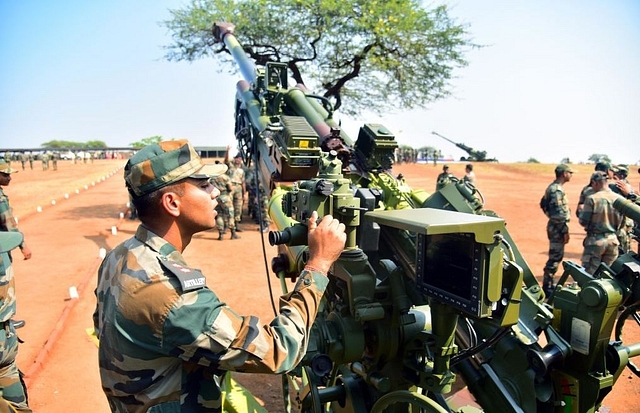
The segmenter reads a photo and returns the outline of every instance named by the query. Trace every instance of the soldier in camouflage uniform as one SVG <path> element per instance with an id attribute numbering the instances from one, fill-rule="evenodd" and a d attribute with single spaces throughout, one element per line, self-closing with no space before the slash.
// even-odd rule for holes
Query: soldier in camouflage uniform
<path id="1" fill-rule="evenodd" d="M 258 188 L 258 196 L 256 201 L 259 203 L 258 207 L 260 208 L 259 221 L 260 226 L 259 230 L 264 233 L 268 232 L 271 222 L 268 209 L 269 199 L 269 193 L 265 190 L 263 185 L 259 181 Z"/>
<path id="2" fill-rule="evenodd" d="M 591 187 L 591 182 L 588 182 L 581 191 L 579 198 L 578 204 L 576 210 L 576 216 L 579 218 L 585 202 L 587 196 L 593 193 L 593 189 Z M 613 176 L 610 163 L 605 161 L 598 161 L 595 165 L 594 171 L 601 171 L 605 173 L 609 177 L 607 178 L 612 178 Z"/>
<path id="3" fill-rule="evenodd" d="M 593 274 L 602 262 L 609 265 L 619 256 L 619 243 L 617 233 L 624 223 L 624 216 L 614 209 L 613 202 L 620 197 L 611 190 L 607 182 L 607 175 L 600 170 L 591 175 L 591 186 L 594 192 L 586 198 L 583 209 L 579 219 L 580 224 L 585 228 L 587 235 L 583 242 L 584 249 L 581 261 L 583 266 L 588 273 Z"/>
<path id="4" fill-rule="evenodd" d="M 230 181 L 230 177 L 226 174 L 220 174 L 212 179 L 212 183 L 216 186 L 220 193 L 218 197 L 218 204 L 216 207 L 217 214 L 216 219 L 216 224 L 219 234 L 218 240 L 223 240 L 226 232 L 227 228 L 231 231 L 231 235 L 230 239 L 237 239 L 241 238 L 236 233 L 236 229 L 234 217 L 234 207 L 231 195 L 233 189 Z"/>
<path id="5" fill-rule="evenodd" d="M 102 385 L 112 412 L 146 413 L 157 412 L 207 413 L 223 411 L 220 384 L 226 371 L 281 374 L 294 368 L 305 354 L 311 328 L 328 281 L 326 275 L 345 247 L 345 225 L 328 215 L 319 222 L 315 210 L 308 222 L 308 260 L 292 292 L 279 299 L 280 311 L 276 318 L 264 324 L 255 316 L 243 316 L 227 306 L 206 284 L 206 278 L 199 270 L 189 267 L 182 255 L 194 234 L 215 227 L 217 189 L 210 183 L 210 178 L 226 172 L 225 165 L 204 165 L 187 140 L 174 140 L 147 146 L 135 154 L 125 165 L 125 181 L 142 222 L 135 235 L 109 252 L 100 266 L 96 292 L 97 304 L 93 319 L 99 342 L 99 362 Z"/>
<path id="6" fill-rule="evenodd" d="M 225 157 L 225 162 L 228 167 L 227 173 L 230 177 L 232 189 L 231 195 L 233 202 L 234 214 L 234 218 L 236 226 L 239 230 L 239 224 L 241 221 L 244 203 L 244 195 L 246 191 L 245 182 L 245 170 L 242 163 L 242 155 L 238 154 L 234 157 L 232 162 L 229 161 L 229 155 L 230 147 L 228 147 Z"/>
<path id="7" fill-rule="evenodd" d="M 569 241 L 570 237 L 568 224 L 570 220 L 570 210 L 568 200 L 563 185 L 571 180 L 573 171 L 567 164 L 560 164 L 555 169 L 555 173 L 556 179 L 546 188 L 545 193 L 541 200 L 540 205 L 548 218 L 547 229 L 547 236 L 550 243 L 549 248 L 548 259 L 544 267 L 543 282 L 543 290 L 548 297 L 555 289 L 554 276 L 558 269 L 559 263 L 563 260 L 565 246 Z"/>
<path id="8" fill-rule="evenodd" d="M 9 198 L 4 192 L 2 187 L 8 185 L 11 181 L 11 174 L 18 172 L 17 170 L 10 168 L 10 166 L 0 159 L 0 231 L 8 231 L 17 232 L 19 231 L 16 218 L 14 217 L 12 208 L 9 203 Z M 23 241 L 19 246 L 21 250 L 24 259 L 27 260 L 32 257 L 32 252 Z"/>
<path id="9" fill-rule="evenodd" d="M 248 168 L 245 174 L 245 186 L 247 193 L 247 211 L 249 216 L 257 222 L 257 186 L 255 181 L 256 177 L 254 169 Z"/>
<path id="10" fill-rule="evenodd" d="M 24 236 L 19 232 L 0 232 L 0 412 L 32 412 L 28 405 L 26 388 L 20 377 L 20 373 L 16 364 L 19 342 L 12 318 L 16 311 L 15 280 L 9 252 L 21 244 Z"/>
<path id="11" fill-rule="evenodd" d="M 442 172 L 437 176 L 436 183 L 436 191 L 440 190 L 441 189 L 451 182 L 452 182 L 452 179 L 453 175 L 449 172 L 449 167 L 446 163 L 442 168 Z"/>

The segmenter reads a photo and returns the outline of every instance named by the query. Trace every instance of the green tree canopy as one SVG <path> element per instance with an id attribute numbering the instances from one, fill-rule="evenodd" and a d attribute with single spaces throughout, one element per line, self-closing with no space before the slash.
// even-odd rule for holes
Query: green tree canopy
<path id="1" fill-rule="evenodd" d="M 42 143 L 41 146 L 46 149 L 100 149 L 107 148 L 106 142 L 95 140 L 84 142 L 79 142 L 60 140 L 52 140 L 47 142 Z"/>
<path id="2" fill-rule="evenodd" d="M 589 156 L 588 160 L 594 162 L 594 163 L 601 162 L 606 162 L 611 163 L 611 160 L 607 155 L 603 154 L 593 154 Z"/>
<path id="3" fill-rule="evenodd" d="M 156 135 L 156 136 L 147 137 L 135 142 L 130 143 L 131 148 L 139 149 L 149 145 L 157 143 L 161 141 L 162 141 L 162 136 L 160 136 Z"/>
<path id="4" fill-rule="evenodd" d="M 248 56 L 261 66 L 270 61 L 286 62 L 294 80 L 330 100 L 346 114 L 356 115 L 366 109 L 380 114 L 395 109 L 407 109 L 425 106 L 431 102 L 449 95 L 454 69 L 468 65 L 463 54 L 479 45 L 472 43 L 466 25 L 460 24 L 450 17 L 446 5 L 426 9 L 418 0 L 282 0 L 277 2 L 266 0 L 193 0 L 182 9 L 169 10 L 173 18 L 162 23 L 172 32 L 173 43 L 167 47 L 166 58 L 171 61 L 192 61 L 205 57 L 212 57 L 217 60 L 221 71 L 237 72 L 237 67 L 224 44 L 216 42 L 212 32 L 213 22 L 220 21 L 235 23 L 235 34 Z M 302 72 L 309 75 L 307 80 L 303 79 Z"/>

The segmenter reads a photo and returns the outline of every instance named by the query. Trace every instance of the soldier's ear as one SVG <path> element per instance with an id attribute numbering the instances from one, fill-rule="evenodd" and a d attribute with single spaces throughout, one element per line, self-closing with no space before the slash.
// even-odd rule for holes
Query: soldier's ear
<path id="1" fill-rule="evenodd" d="M 160 201 L 162 208 L 170 215 L 177 218 L 180 214 L 181 202 L 181 196 L 177 192 L 171 191 L 167 191 L 162 194 Z"/>

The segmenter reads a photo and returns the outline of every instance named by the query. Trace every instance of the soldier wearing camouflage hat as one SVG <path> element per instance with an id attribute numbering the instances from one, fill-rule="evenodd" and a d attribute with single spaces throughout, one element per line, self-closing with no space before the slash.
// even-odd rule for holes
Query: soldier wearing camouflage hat
<path id="1" fill-rule="evenodd" d="M 565 164 L 560 164 L 555 169 L 555 179 L 547 188 L 540 202 L 540 205 L 543 211 L 548 218 L 547 228 L 546 228 L 549 241 L 549 256 L 543 270 L 543 290 L 548 297 L 555 289 L 554 277 L 559 265 L 563 258 L 565 246 L 569 241 L 570 237 L 568 224 L 570 220 L 570 210 L 567 197 L 563 185 L 571 180 L 572 175 L 574 172 L 570 166 Z"/>
<path id="2" fill-rule="evenodd" d="M 19 232 L 17 220 L 13 214 L 13 210 L 9 202 L 9 199 L 2 188 L 9 185 L 12 179 L 11 175 L 18 172 L 17 170 L 10 167 L 10 164 L 6 163 L 4 159 L 0 159 L 0 231 L 6 231 Z M 25 260 L 32 258 L 32 253 L 24 241 L 19 246 L 19 247 Z"/>
<path id="3" fill-rule="evenodd" d="M 628 180 L 628 175 L 629 169 L 627 165 L 621 164 L 612 166 L 613 176 L 613 181 L 609 185 L 610 189 L 615 193 L 624 197 L 635 203 L 638 203 L 638 198 L 634 191 L 632 186 Z M 620 243 L 619 248 L 619 253 L 622 254 L 626 253 L 632 250 L 631 237 L 635 223 L 631 218 L 625 216 L 624 223 L 617 233 L 618 239 Z"/>
<path id="4" fill-rule="evenodd" d="M 94 326 L 99 342 L 99 362 L 102 385 L 112 412 L 205 412 L 224 411 L 220 386 L 223 374 L 228 371 L 264 373 L 284 373 L 294 368 L 305 354 L 309 334 L 328 280 L 326 275 L 343 250 L 346 241 L 345 226 L 328 214 L 319 222 L 315 210 L 308 221 L 308 261 L 291 293 L 280 298 L 280 315 L 264 324 L 255 316 L 244 316 L 225 305 L 207 285 L 205 277 L 199 270 L 189 267 L 182 254 L 195 234 L 215 227 L 218 191 L 209 179 L 227 171 L 225 165 L 204 164 L 188 140 L 162 142 L 142 148 L 125 165 L 125 182 L 142 222 L 133 237 L 114 248 L 101 263 L 96 291 L 97 305 L 94 314 Z"/>

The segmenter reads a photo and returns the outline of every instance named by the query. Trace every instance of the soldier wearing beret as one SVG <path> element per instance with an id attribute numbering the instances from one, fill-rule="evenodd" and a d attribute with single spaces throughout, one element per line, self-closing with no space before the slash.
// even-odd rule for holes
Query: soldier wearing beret
<path id="1" fill-rule="evenodd" d="M 570 237 L 568 224 L 570 220 L 570 210 L 568 200 L 563 185 L 570 181 L 574 172 L 568 164 L 560 164 L 555 169 L 555 180 L 547 187 L 541 200 L 540 205 L 543 211 L 548 218 L 547 228 L 547 236 L 549 240 L 549 256 L 543 270 L 543 290 L 547 296 L 552 293 L 555 287 L 554 280 L 559 264 L 563 260 L 565 246 L 569 241 Z"/>
<path id="2" fill-rule="evenodd" d="M 133 237 L 114 248 L 101 263 L 96 291 L 97 305 L 94 314 L 94 325 L 99 341 L 99 362 L 102 385 L 112 412 L 219 412 L 223 410 L 220 385 L 227 371 L 263 373 L 284 373 L 294 368 L 305 354 L 309 334 L 328 280 L 326 275 L 345 247 L 345 225 L 326 214 L 319 223 L 317 212 L 313 212 L 308 222 L 308 260 L 292 292 L 279 299 L 279 316 L 265 324 L 252 315 L 242 315 L 229 307 L 207 286 L 205 276 L 198 270 L 189 266 L 182 254 L 195 234 L 215 227 L 217 190 L 209 179 L 226 172 L 226 165 L 204 164 L 187 140 L 175 140 L 147 146 L 135 154 L 125 165 L 125 182 L 136 206 L 141 224 Z"/>
<path id="3" fill-rule="evenodd" d="M 624 216 L 613 207 L 613 202 L 620 197 L 611 190 L 607 181 L 607 175 L 601 171 L 596 171 L 591 176 L 591 186 L 594 192 L 586 198 L 583 211 L 580 216 L 579 221 L 588 234 L 583 241 L 584 251 L 581 259 L 582 265 L 588 273 L 593 274 L 601 263 L 610 264 L 618 257 L 619 240 L 617 234 L 624 223 Z"/>

